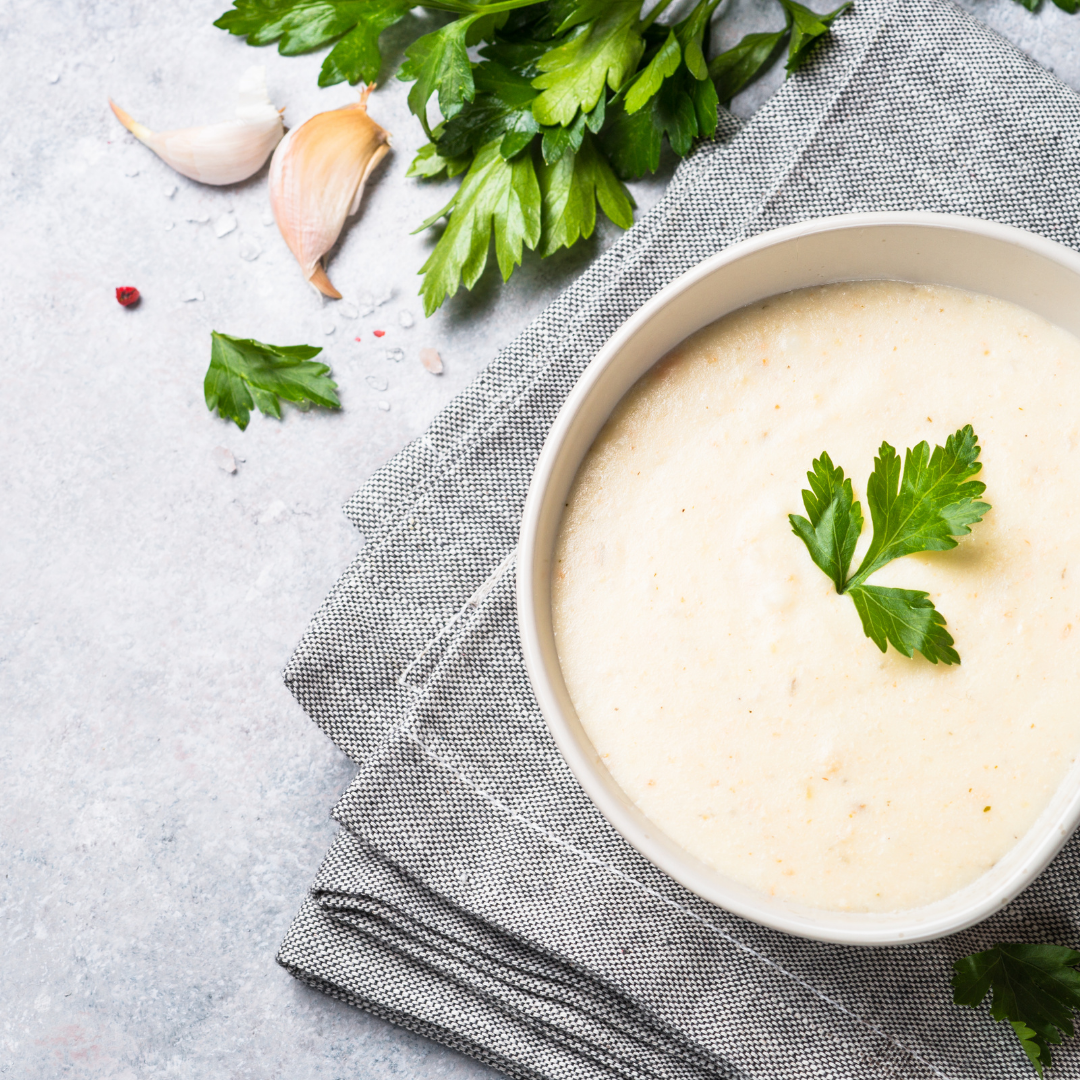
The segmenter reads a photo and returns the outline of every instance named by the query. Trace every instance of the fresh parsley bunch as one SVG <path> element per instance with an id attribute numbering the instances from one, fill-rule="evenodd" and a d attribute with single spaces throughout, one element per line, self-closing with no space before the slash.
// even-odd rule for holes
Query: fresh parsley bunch
<path id="1" fill-rule="evenodd" d="M 448 222 L 424 266 L 421 293 L 428 316 L 462 285 L 471 289 L 484 270 L 494 234 L 496 260 L 505 281 L 529 249 L 545 257 L 593 234 L 598 208 L 622 229 L 632 225 L 634 203 L 623 182 L 657 170 L 664 141 L 681 157 L 717 127 L 717 104 L 727 103 L 787 49 L 787 70 L 795 71 L 850 1 L 822 16 L 793 0 L 779 0 L 785 26 L 776 32 L 752 34 L 708 62 L 710 23 L 720 0 L 698 0 L 682 18 L 665 26 L 658 21 L 672 0 L 660 0 L 644 15 L 641 0 L 494 0 L 486 3 L 434 0 L 421 6 L 455 16 L 437 29 L 414 38 L 397 77 L 412 83 L 407 102 L 429 138 L 411 165 L 408 175 L 427 179 L 463 177 L 452 199 L 419 229 Z M 234 6 L 214 24 L 258 46 L 278 41 L 281 54 L 300 54 L 337 40 L 322 66 L 318 84 L 374 82 L 381 68 L 379 36 L 410 13 L 413 0 L 234 0 Z M 427 115 L 433 97 L 442 119 L 432 126 Z"/>

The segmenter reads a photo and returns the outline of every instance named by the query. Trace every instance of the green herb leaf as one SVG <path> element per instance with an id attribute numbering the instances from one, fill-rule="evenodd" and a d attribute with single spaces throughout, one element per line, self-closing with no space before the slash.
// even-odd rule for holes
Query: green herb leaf
<path id="1" fill-rule="evenodd" d="M 827 33 L 833 21 L 852 5 L 852 0 L 848 0 L 835 10 L 827 14 L 819 15 L 794 0 L 779 0 L 792 22 L 792 34 L 789 46 L 789 58 L 786 66 L 789 73 L 794 72 L 805 63 L 814 44 Z"/>
<path id="2" fill-rule="evenodd" d="M 584 136 L 587 114 L 581 112 L 569 127 L 543 128 L 542 155 L 546 164 L 555 164 L 568 152 L 573 155 L 580 148 Z"/>
<path id="3" fill-rule="evenodd" d="M 646 107 L 633 114 L 627 114 L 620 103 L 609 110 L 610 121 L 601 133 L 601 147 L 622 180 L 638 179 L 648 172 L 655 172 L 659 165 L 664 132 L 655 98 Z"/>
<path id="4" fill-rule="evenodd" d="M 690 91 L 697 119 L 698 135 L 706 137 L 714 133 L 718 124 L 718 111 L 719 99 L 714 85 L 711 79 L 707 78 L 703 80 L 695 80 Z"/>
<path id="5" fill-rule="evenodd" d="M 280 38 L 279 51 L 282 55 L 295 55 L 309 51 L 329 42 L 355 25 L 367 0 L 347 0 L 337 3 L 326 0 L 234 0 L 234 8 L 224 13 L 213 25 L 239 36 L 246 36 L 250 45 L 259 46 L 269 44 Z"/>
<path id="6" fill-rule="evenodd" d="M 534 103 L 533 110 L 539 122 L 547 126 L 566 126 L 572 122 L 579 108 L 586 113 L 595 108 L 606 84 L 615 92 L 632 75 L 644 50 L 638 17 L 641 0 L 608 0 L 604 3 L 587 5 L 585 1 L 571 18 L 596 10 L 596 16 L 576 26 L 566 41 L 545 53 L 536 64 L 542 73 L 533 80 L 533 85 L 541 92 Z"/>
<path id="7" fill-rule="evenodd" d="M 1009 1021 L 1010 1025 L 1020 1041 L 1022 1049 L 1035 1069 L 1036 1073 L 1041 1077 L 1043 1073 L 1041 1058 L 1042 1053 L 1036 1032 L 1025 1024 L 1017 1021 Z"/>
<path id="8" fill-rule="evenodd" d="M 1080 0 L 1053 0 L 1056 6 L 1070 14 L 1075 14 L 1080 8 Z"/>
<path id="9" fill-rule="evenodd" d="M 685 156 L 698 134 L 711 134 L 716 128 L 716 97 L 709 81 L 697 81 L 684 69 L 665 81 L 660 90 L 643 108 L 629 115 L 620 102 L 611 110 L 611 118 L 601 135 L 602 147 L 621 179 L 637 179 L 646 172 L 655 172 L 659 164 L 662 142 L 665 134 L 676 153 Z M 699 126 L 699 115 L 708 126 Z"/>
<path id="10" fill-rule="evenodd" d="M 714 82 L 719 101 L 727 104 L 771 65 L 788 34 L 790 22 L 788 27 L 772 33 L 754 33 L 744 36 L 738 44 L 713 58 L 709 65 L 709 72 Z"/>
<path id="11" fill-rule="evenodd" d="M 999 944 L 990 949 L 964 957 L 955 963 L 952 982 L 955 1004 L 975 1008 L 991 993 L 991 1015 L 997 1021 L 1007 1020 L 1020 1040 L 1022 1048 L 1039 1076 L 1052 1065 L 1050 1045 L 1062 1043 L 1062 1035 L 1074 1036 L 1072 1015 L 1080 1006 L 1080 952 L 1063 947 L 1045 944 Z"/>
<path id="12" fill-rule="evenodd" d="M 856 573 L 848 578 L 850 563 L 863 523 L 861 507 L 853 495 L 851 483 L 824 452 L 807 475 L 811 489 L 801 492 L 808 517 L 788 515 L 793 532 L 802 539 L 815 563 L 834 583 L 838 593 L 850 593 L 866 633 L 884 653 L 889 643 L 909 659 L 918 650 L 930 663 L 960 664 L 944 619 L 923 591 L 865 585 L 865 581 L 874 572 L 895 559 L 921 551 L 952 549 L 991 506 L 978 500 L 986 485 L 968 478 L 980 471 L 978 438 L 969 424 L 948 438 L 945 447 L 937 446 L 932 455 L 925 441 L 906 452 L 902 480 L 899 458 L 894 448 L 883 441 L 866 487 L 874 533 L 868 551 Z"/>
<path id="13" fill-rule="evenodd" d="M 432 95 L 437 93 L 440 110 L 445 120 L 449 120 L 460 111 L 464 103 L 473 99 L 475 90 L 471 64 L 467 52 L 467 38 L 472 25 L 482 16 L 472 15 L 455 20 L 415 40 L 405 51 L 406 60 L 397 77 L 404 81 L 415 80 L 407 98 L 410 110 L 417 116 L 430 139 L 432 135 L 427 118 L 427 106 Z"/>
<path id="14" fill-rule="evenodd" d="M 498 40 L 484 46 L 480 51 L 480 56 L 497 63 L 504 68 L 531 79 L 539 73 L 538 62 L 551 48 L 551 41 L 530 39 L 520 40 Z"/>
<path id="15" fill-rule="evenodd" d="M 556 162 L 542 164 L 539 169 L 539 179 L 542 196 L 542 237 L 539 251 L 544 258 L 562 247 L 570 247 L 580 238 L 587 238 L 593 233 L 596 220 L 596 202 L 614 223 L 625 229 L 633 224 L 633 200 L 604 158 L 597 150 L 591 136 L 585 135 L 578 152 L 565 154 Z"/>
<path id="16" fill-rule="evenodd" d="M 221 417 L 233 420 L 242 431 L 247 428 L 253 404 L 265 415 L 281 418 L 280 398 L 298 403 L 309 402 L 331 408 L 340 408 L 340 402 L 336 394 L 336 383 L 329 379 L 330 367 L 311 360 L 323 350 L 309 346 L 275 346 L 212 331 L 211 361 L 204 380 L 204 394 L 207 406 L 212 411 L 216 408 Z"/>
<path id="17" fill-rule="evenodd" d="M 531 110 L 531 102 L 536 92 L 529 88 L 530 96 L 524 103 L 508 102 L 501 96 L 493 94 L 480 94 L 445 124 L 444 134 L 437 141 L 438 150 L 444 157 L 458 157 L 475 153 L 482 146 L 495 139 L 500 139 L 502 156 L 509 158 L 520 152 L 541 129 Z"/>
<path id="18" fill-rule="evenodd" d="M 885 653 L 888 642 L 909 659 L 917 649 L 930 663 L 960 664 L 960 657 L 953 648 L 954 640 L 945 628 L 945 619 L 936 609 L 926 592 L 861 584 L 848 587 L 846 591 L 850 594 L 860 617 L 865 634 Z"/>
<path id="19" fill-rule="evenodd" d="M 451 178 L 465 171 L 471 162 L 473 156 L 446 157 L 441 154 L 435 144 L 429 143 L 421 147 L 406 173 L 407 177 L 430 179 L 444 174 Z"/>
<path id="20" fill-rule="evenodd" d="M 923 551 L 951 550 L 957 546 L 956 536 L 966 535 L 990 508 L 989 504 L 977 501 L 985 490 L 985 484 L 968 478 L 981 471 L 977 438 L 971 424 L 948 438 L 945 447 L 937 446 L 932 455 L 925 440 L 905 453 L 902 482 L 899 458 L 894 448 L 883 441 L 867 486 L 867 498 L 874 530 L 871 544 L 853 580 L 861 582 L 878 569 L 897 558 Z"/>
<path id="21" fill-rule="evenodd" d="M 624 98 L 624 109 L 629 114 L 636 112 L 653 96 L 658 93 L 663 82 L 677 71 L 682 61 L 682 52 L 674 29 L 672 29 L 659 50 L 630 86 Z"/>
<path id="22" fill-rule="evenodd" d="M 354 85 L 359 82 L 372 83 L 378 78 L 381 62 L 378 40 L 382 32 L 399 21 L 409 11 L 409 5 L 401 0 L 368 0 L 362 6 L 355 26 L 340 39 L 324 60 L 317 84 L 323 87 L 346 81 Z"/>
<path id="23" fill-rule="evenodd" d="M 319 86 L 325 86 L 345 80 L 371 82 L 377 78 L 381 62 L 377 41 L 382 31 L 400 20 L 411 7 L 405 0 L 234 0 L 234 6 L 213 24 L 237 36 L 246 36 L 249 45 L 258 46 L 279 41 L 279 52 L 284 55 L 296 55 L 310 51 L 346 34 L 325 60 L 319 78 Z"/>
<path id="24" fill-rule="evenodd" d="M 510 162 L 501 156 L 498 141 L 492 141 L 479 151 L 457 192 L 446 206 L 420 227 L 425 229 L 443 216 L 449 216 L 448 225 L 420 271 L 424 276 L 421 292 L 426 314 L 430 315 L 463 284 L 470 289 L 476 282 L 485 268 L 493 229 L 495 234 L 497 259 L 504 281 L 521 260 L 523 247 L 534 248 L 540 239 L 541 221 L 541 195 L 533 162 L 530 154 L 522 154 Z"/>
<path id="25" fill-rule="evenodd" d="M 810 519 L 795 515 L 788 515 L 793 530 L 805 543 L 815 564 L 833 580 L 838 592 L 843 592 L 854 550 L 863 526 L 861 507 L 854 499 L 851 480 L 845 479 L 843 469 L 835 466 L 826 452 L 814 460 L 812 469 L 807 475 L 810 488 L 802 491 L 803 504 Z"/>
<path id="26" fill-rule="evenodd" d="M 695 79 L 703 81 L 709 77 L 708 65 L 705 59 L 705 37 L 709 29 L 711 17 L 720 0 L 701 0 L 690 14 L 675 27 L 682 50 L 684 63 Z"/>

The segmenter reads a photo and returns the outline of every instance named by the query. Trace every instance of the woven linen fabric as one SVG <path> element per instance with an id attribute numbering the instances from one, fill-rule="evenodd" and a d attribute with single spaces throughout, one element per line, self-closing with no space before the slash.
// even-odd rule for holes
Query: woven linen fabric
<path id="1" fill-rule="evenodd" d="M 578 280 L 407 448 L 373 477 L 345 508 L 368 542 L 316 615 L 286 670 L 286 681 L 311 716 L 360 768 L 334 813 L 343 827 L 279 952 L 279 961 L 305 982 L 474 1055 L 513 1076 L 574 1080 L 606 1078 L 1018 1078 L 1032 1075 L 1011 1029 L 950 1003 L 951 962 L 997 940 L 1080 941 L 1080 843 L 1074 840 L 1030 889 L 987 923 L 952 938 L 916 946 L 860 950 L 800 940 L 748 923 L 694 896 L 645 861 L 601 817 L 563 764 L 536 705 L 521 660 L 513 598 L 518 523 L 534 462 L 556 413 L 590 358 L 629 315 L 675 277 L 730 243 L 794 221 L 852 211 L 915 209 L 969 214 L 1020 226 L 1080 250 L 1080 98 L 1010 45 L 945 0 L 858 0 L 813 61 L 742 129 L 726 115 L 716 136 L 680 166 L 664 198 Z M 1054 1052 L 1054 1076 L 1080 1078 L 1080 1053 L 1070 1043 Z"/>

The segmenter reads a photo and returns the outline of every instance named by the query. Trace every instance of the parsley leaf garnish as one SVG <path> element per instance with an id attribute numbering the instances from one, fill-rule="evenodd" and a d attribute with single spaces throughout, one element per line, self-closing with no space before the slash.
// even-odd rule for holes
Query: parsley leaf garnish
<path id="1" fill-rule="evenodd" d="M 955 963 L 952 981 L 955 1004 L 975 1008 L 991 993 L 991 1016 L 997 1021 L 1008 1021 L 1019 1039 L 1024 1052 L 1040 1077 L 1052 1064 L 1050 1045 L 1062 1043 L 1062 1035 L 1074 1036 L 1073 1014 L 1080 1006 L 1080 952 L 1068 948 L 1045 944 L 998 944 L 990 949 L 964 957 Z"/>
<path id="2" fill-rule="evenodd" d="M 923 591 L 867 585 L 865 579 L 892 560 L 921 551 L 948 550 L 957 547 L 956 537 L 966 535 L 991 507 L 978 499 L 986 489 L 983 483 L 969 479 L 980 471 L 978 438 L 969 424 L 931 452 L 925 441 L 906 451 L 902 472 L 897 450 L 883 441 L 866 488 L 873 528 L 872 541 L 857 571 L 849 578 L 850 563 L 864 522 L 860 505 L 854 498 L 851 482 L 824 452 L 807 475 L 811 487 L 801 493 L 808 517 L 788 515 L 793 532 L 804 542 L 815 564 L 833 581 L 838 593 L 851 595 L 867 636 L 885 653 L 889 643 L 909 659 L 916 650 L 932 663 L 958 664 L 960 660 L 943 618 Z"/>
<path id="3" fill-rule="evenodd" d="M 981 471 L 977 438 L 971 426 L 967 425 L 948 438 L 945 447 L 937 446 L 932 455 L 925 440 L 905 453 L 902 478 L 899 458 L 893 447 L 883 442 L 867 485 L 867 496 L 874 528 L 872 542 L 854 579 L 861 581 L 889 562 L 908 554 L 925 551 L 951 550 L 958 545 L 954 537 L 970 534 L 970 526 L 980 521 L 990 505 L 976 500 L 985 490 L 985 484 L 968 479 Z"/>
<path id="4" fill-rule="evenodd" d="M 211 361 L 204 380 L 204 394 L 207 406 L 212 411 L 216 408 L 221 417 L 234 421 L 242 431 L 247 427 L 252 407 L 256 406 L 265 415 L 281 418 L 280 398 L 297 403 L 309 402 L 331 408 L 340 408 L 340 402 L 336 394 L 337 384 L 328 378 L 330 367 L 312 360 L 323 349 L 306 345 L 276 346 L 212 331 Z"/>
<path id="5" fill-rule="evenodd" d="M 838 592 L 842 593 L 856 544 L 862 529 L 863 521 L 860 505 L 854 499 L 851 479 L 845 479 L 843 469 L 834 466 L 828 454 L 824 452 L 813 463 L 812 471 L 807 474 L 811 489 L 802 491 L 803 503 L 810 520 L 797 515 L 788 515 L 793 530 L 805 543 L 814 562 L 833 580 Z"/>

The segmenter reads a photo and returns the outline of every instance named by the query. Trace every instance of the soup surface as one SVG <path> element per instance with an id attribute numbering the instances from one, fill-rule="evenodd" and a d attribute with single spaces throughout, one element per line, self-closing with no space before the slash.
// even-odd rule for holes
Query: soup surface
<path id="1" fill-rule="evenodd" d="M 640 380 L 609 419 L 578 472 L 560 528 L 551 590 L 556 641 L 566 684 L 583 725 L 616 781 L 648 817 L 684 848 L 723 873 L 765 892 L 827 909 L 888 912 L 939 900 L 979 877 L 1019 841 L 1051 798 L 1080 749 L 1080 450 L 1080 340 L 1020 307 L 953 289 L 880 281 L 831 285 L 778 296 L 731 314 L 687 339 Z M 864 487 L 883 439 L 902 452 L 924 439 L 934 446 L 967 423 L 979 436 L 989 514 L 951 551 L 907 556 L 876 572 L 871 584 L 926 590 L 946 619 L 962 664 L 950 666 L 879 650 L 864 634 L 853 603 L 818 569 L 788 523 L 788 513 L 801 513 L 807 469 L 823 449 L 851 477 L 866 520 L 851 568 L 858 566 L 872 531 Z"/>

